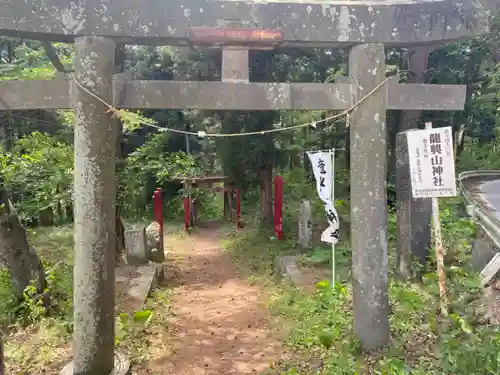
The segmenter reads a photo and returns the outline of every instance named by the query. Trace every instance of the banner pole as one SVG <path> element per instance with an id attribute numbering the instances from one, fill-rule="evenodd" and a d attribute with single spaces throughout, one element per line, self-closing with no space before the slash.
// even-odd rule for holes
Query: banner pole
<path id="1" fill-rule="evenodd" d="M 332 178 L 331 185 L 331 195 L 332 205 L 334 208 L 335 204 L 335 187 L 334 189 L 335 181 L 335 149 L 330 150 L 332 175 L 331 178 Z M 335 265 L 335 244 L 333 240 L 332 241 L 332 289 L 335 289 L 336 278 Z"/>

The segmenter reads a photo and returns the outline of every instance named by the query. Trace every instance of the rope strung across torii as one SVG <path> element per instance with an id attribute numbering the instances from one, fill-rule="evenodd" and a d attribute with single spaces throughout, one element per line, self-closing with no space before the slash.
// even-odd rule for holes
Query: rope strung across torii
<path id="1" fill-rule="evenodd" d="M 162 132 L 171 132 L 195 136 L 202 138 L 206 137 L 210 137 L 214 138 L 246 136 L 257 135 L 264 135 L 270 133 L 274 133 L 292 130 L 307 127 L 311 127 L 315 128 L 317 123 L 321 123 L 333 120 L 346 116 L 346 126 L 349 127 L 349 114 L 353 111 L 368 98 L 388 82 L 393 77 L 387 77 L 379 84 L 357 102 L 347 109 L 338 114 L 314 121 L 281 128 L 277 128 L 259 131 L 236 133 L 207 133 L 203 131 L 193 132 L 174 129 L 166 127 L 161 127 L 151 123 L 141 122 L 142 125 L 148 126 L 156 129 Z M 98 100 L 108 108 L 108 113 L 117 118 L 121 118 L 121 110 L 114 107 L 85 87 L 76 79 L 75 75 L 71 75 L 73 80 L 77 86 L 93 97 Z"/>

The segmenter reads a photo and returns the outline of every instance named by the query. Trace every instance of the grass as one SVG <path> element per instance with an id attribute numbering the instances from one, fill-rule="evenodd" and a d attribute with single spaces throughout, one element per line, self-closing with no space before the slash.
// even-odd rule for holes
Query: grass
<path id="1" fill-rule="evenodd" d="M 147 301 L 143 311 L 127 316 L 124 313 L 117 317 L 116 332 L 116 339 L 117 349 L 124 353 L 131 361 L 135 371 L 142 369 L 147 369 L 147 362 L 164 356 L 169 344 L 169 320 L 172 316 L 170 308 L 170 296 L 171 292 L 169 288 L 160 286 L 155 290 Z"/>
<path id="2" fill-rule="evenodd" d="M 48 310 L 28 299 L 20 303 L 13 295 L 10 285 L 10 278 L 6 270 L 0 270 L 0 324 L 4 337 L 4 348 L 7 374 L 41 374 L 48 375 L 57 374 L 71 358 L 72 311 L 73 269 L 73 229 L 69 226 L 48 228 L 39 228 L 29 231 L 30 243 L 34 246 L 44 265 L 48 279 L 51 298 L 51 305 Z M 155 358 L 156 350 L 164 350 L 169 326 L 168 321 L 171 315 L 170 308 L 170 289 L 159 285 L 152 297 L 147 301 L 143 311 L 129 316 L 122 314 L 117 315 L 116 324 L 116 343 L 117 349 L 127 354 L 135 370 L 142 368 L 147 361 Z M 179 230 L 176 226 L 166 228 L 170 233 Z"/>
<path id="3" fill-rule="evenodd" d="M 19 303 L 12 293 L 10 286 L 10 277 L 4 269 L 0 273 L 0 323 L 4 332 L 4 339 L 7 373 L 18 374 L 57 373 L 62 367 L 71 355 L 68 344 L 71 337 L 72 327 L 72 293 L 73 233 L 71 227 L 64 226 L 57 228 L 41 228 L 29 231 L 30 242 L 35 248 L 43 263 L 47 276 L 51 297 L 51 307 L 47 309 L 29 299 Z"/>
<path id="4" fill-rule="evenodd" d="M 374 374 L 395 375 L 487 375 L 500 373 L 500 335 L 497 328 L 482 323 L 475 312 L 475 301 L 480 290 L 476 275 L 469 273 L 464 264 L 467 260 L 470 241 L 474 234 L 474 227 L 467 218 L 462 218 L 463 204 L 460 199 L 450 199 L 443 202 L 441 216 L 446 247 L 448 251 L 446 263 L 450 305 L 450 317 L 445 319 L 438 316 L 438 296 L 436 275 L 432 272 L 425 275 L 422 284 L 402 282 L 390 274 L 390 310 L 391 344 L 377 352 L 363 353 L 353 332 L 352 293 L 349 276 L 351 253 L 346 237 L 337 247 L 337 268 L 340 281 L 332 292 L 328 283 L 320 282 L 314 292 L 306 292 L 277 279 L 274 267 L 276 256 L 297 253 L 295 235 L 297 207 L 292 204 L 285 205 L 285 241 L 272 240 L 272 233 L 259 229 L 245 210 L 246 229 L 230 233 L 224 245 L 239 266 L 245 270 L 251 283 L 262 285 L 268 298 L 269 309 L 273 312 L 279 327 L 287 327 L 286 344 L 294 353 L 291 359 L 274 365 L 270 373 L 287 375 L 296 374 L 306 375 L 319 373 L 330 375 Z M 54 305 L 48 312 L 27 300 L 20 304 L 12 298 L 9 277 L 4 271 L 0 271 L 0 325 L 4 330 L 7 373 L 18 374 L 56 374 L 71 356 L 70 343 L 72 328 L 72 294 L 73 234 L 70 227 L 36 229 L 30 232 L 30 240 L 40 256 L 48 273 Z M 146 363 L 164 354 L 168 347 L 170 308 L 170 292 L 168 288 L 159 288 L 140 315 L 117 316 L 117 347 L 131 358 L 135 370 L 147 369 Z M 330 247 L 319 245 L 303 256 L 301 263 L 330 269 Z M 390 269 L 394 269 L 395 214 L 389 215 Z M 304 193 L 300 184 L 294 185 L 292 180 L 286 193 L 291 202 L 299 202 Z M 316 222 L 325 220 L 317 200 L 312 203 Z M 345 202 L 338 201 L 337 206 L 341 217 L 348 217 L 349 207 Z M 436 269 L 432 260 L 428 270 Z"/>
<path id="5" fill-rule="evenodd" d="M 390 326 L 391 342 L 389 346 L 376 352 L 363 353 L 353 332 L 352 321 L 352 291 L 349 279 L 342 278 L 333 292 L 326 282 L 320 282 L 313 293 L 307 293 L 284 282 L 278 282 L 274 270 L 274 262 L 277 256 L 288 253 L 296 253 L 294 237 L 287 232 L 287 238 L 284 242 L 270 241 L 269 234 L 252 227 L 233 235 L 224 245 L 239 266 L 248 272 L 252 281 L 261 283 L 266 289 L 270 308 L 282 326 L 290 327 L 285 344 L 298 355 L 295 360 L 277 364 L 273 373 L 305 375 L 319 373 L 333 375 L 349 374 L 422 375 L 487 375 L 500 373 L 500 335 L 498 328 L 480 323 L 475 312 L 475 304 L 480 290 L 477 275 L 469 272 L 465 264 L 470 248 L 469 244 L 475 230 L 469 219 L 461 216 L 463 209 L 461 199 L 444 200 L 441 215 L 447 253 L 447 279 L 450 304 L 450 315 L 447 319 L 439 316 L 437 280 L 435 272 L 426 273 L 422 283 L 401 282 L 390 272 Z M 303 261 L 329 267 L 329 249 L 320 247 L 313 250 Z M 394 270 L 395 215 L 390 213 L 390 268 Z M 344 249 L 338 263 L 345 268 L 338 273 L 348 275 L 350 251 L 345 243 L 338 247 Z M 428 270 L 436 269 L 432 261 Z"/>

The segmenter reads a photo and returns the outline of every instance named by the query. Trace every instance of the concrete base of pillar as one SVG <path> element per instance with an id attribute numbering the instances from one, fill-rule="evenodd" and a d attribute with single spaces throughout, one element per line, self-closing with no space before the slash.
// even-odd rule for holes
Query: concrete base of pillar
<path id="1" fill-rule="evenodd" d="M 130 360 L 120 353 L 116 352 L 115 355 L 115 366 L 113 370 L 109 375 L 131 375 Z M 70 362 L 64 367 L 60 373 L 60 375 L 73 375 L 73 362 Z"/>

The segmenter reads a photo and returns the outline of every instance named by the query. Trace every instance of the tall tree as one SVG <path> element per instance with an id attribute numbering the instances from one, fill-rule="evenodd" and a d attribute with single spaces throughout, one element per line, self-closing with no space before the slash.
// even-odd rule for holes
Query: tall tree
<path id="1" fill-rule="evenodd" d="M 34 281 L 37 293 L 42 295 L 47 284 L 46 283 L 44 272 L 41 262 L 33 248 L 29 245 L 26 230 L 22 224 L 12 204 L 4 184 L 3 178 L 0 174 L 0 259 L 7 268 L 11 276 L 13 289 L 16 294 L 21 297 L 25 289 Z"/>

